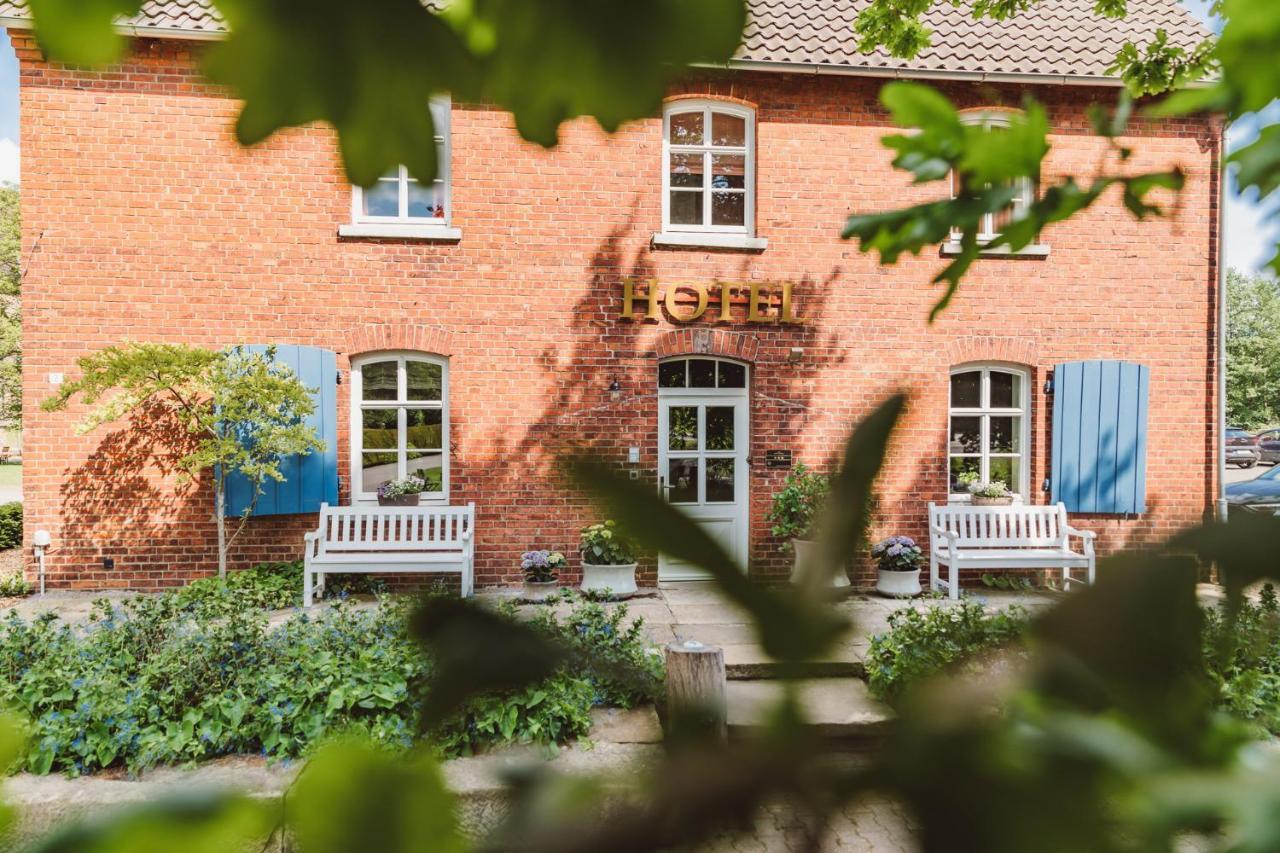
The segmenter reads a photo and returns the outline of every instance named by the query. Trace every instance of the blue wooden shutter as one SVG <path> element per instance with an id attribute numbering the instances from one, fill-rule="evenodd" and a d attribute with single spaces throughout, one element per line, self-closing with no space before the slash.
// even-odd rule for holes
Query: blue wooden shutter
<path id="1" fill-rule="evenodd" d="M 1069 512 L 1124 514 L 1145 512 L 1147 423 L 1149 368 L 1122 361 L 1088 361 L 1057 364 L 1053 374 L 1052 501 L 1062 501 Z"/>
<path id="2" fill-rule="evenodd" d="M 275 360 L 290 367 L 305 386 L 312 390 L 316 408 L 307 421 L 325 444 L 324 451 L 287 457 L 280 463 L 285 478 L 282 482 L 268 481 L 252 515 L 261 516 L 319 512 L 321 503 L 338 504 L 336 387 L 337 381 L 336 356 L 333 352 L 320 348 L 294 345 L 276 345 Z M 226 515 L 238 517 L 253 500 L 252 486 L 241 474 L 231 474 L 226 481 Z M 251 352 L 266 352 L 268 345 L 249 345 L 244 348 Z"/>

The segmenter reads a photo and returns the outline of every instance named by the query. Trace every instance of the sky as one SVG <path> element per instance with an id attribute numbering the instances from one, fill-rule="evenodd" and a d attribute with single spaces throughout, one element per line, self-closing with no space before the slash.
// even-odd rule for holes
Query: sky
<path id="1" fill-rule="evenodd" d="M 1227 236 L 1224 252 L 1228 265 L 1246 271 L 1258 271 L 1268 258 L 1273 245 L 1280 236 L 1280 217 L 1272 221 L 1264 221 L 1280 204 L 1260 205 L 1255 197 L 1241 197 L 1235 191 L 1233 184 L 1226 211 Z M 17 66 L 13 50 L 6 40 L 0 40 L 0 181 L 18 182 L 19 172 Z M 1251 141 L 1256 136 L 1260 121 L 1247 116 L 1229 130 L 1229 148 L 1234 149 Z M 1218 22 L 1211 20 L 1208 11 L 1209 0 L 1183 0 L 1193 13 L 1217 29 Z M 1280 119 L 1280 105 L 1275 106 L 1276 115 L 1267 118 Z"/>

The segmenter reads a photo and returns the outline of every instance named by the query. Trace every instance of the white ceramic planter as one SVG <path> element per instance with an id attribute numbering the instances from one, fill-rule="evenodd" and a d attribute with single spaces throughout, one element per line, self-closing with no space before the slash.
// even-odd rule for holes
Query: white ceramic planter
<path id="1" fill-rule="evenodd" d="M 528 602 L 543 602 L 558 591 L 558 582 L 554 580 L 541 582 L 525 580 L 523 584 L 522 599 Z"/>
<path id="2" fill-rule="evenodd" d="M 601 566 L 588 563 L 584 561 L 582 565 L 582 581 L 579 588 L 585 592 L 597 592 L 608 590 L 614 595 L 620 597 L 627 597 L 634 594 L 637 590 L 635 575 L 637 563 Z"/>
<path id="3" fill-rule="evenodd" d="M 817 544 L 812 540 L 791 539 L 795 557 L 791 578 L 794 583 L 801 565 L 809 558 Z M 842 588 L 850 586 L 850 582 L 845 571 L 843 569 L 836 573 L 832 584 L 833 588 Z"/>
<path id="4" fill-rule="evenodd" d="M 920 581 L 920 570 L 904 571 L 897 571 L 878 569 L 878 579 L 876 587 L 877 592 L 885 596 L 893 598 L 905 598 L 917 596 L 922 592 Z"/>

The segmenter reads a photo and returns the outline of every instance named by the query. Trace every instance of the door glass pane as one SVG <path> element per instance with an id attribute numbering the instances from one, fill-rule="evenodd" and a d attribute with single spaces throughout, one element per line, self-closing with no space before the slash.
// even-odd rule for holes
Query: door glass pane
<path id="1" fill-rule="evenodd" d="M 706 450 L 732 450 L 734 446 L 734 425 L 735 409 L 731 406 L 714 406 L 706 408 Z"/>
<path id="2" fill-rule="evenodd" d="M 378 180 L 374 186 L 362 190 L 363 215 L 374 217 L 399 217 L 399 180 Z"/>
<path id="3" fill-rule="evenodd" d="M 991 416 L 990 421 L 990 453 L 1015 453 L 1021 451 L 1020 442 L 1020 417 L 1011 417 Z"/>
<path id="4" fill-rule="evenodd" d="M 702 215 L 703 195 L 702 191 L 679 191 L 673 190 L 671 194 L 670 207 L 670 220 L 672 224 L 683 225 L 697 225 L 702 224 Z"/>
<path id="5" fill-rule="evenodd" d="M 975 478 L 980 476 L 980 458 L 959 458 L 953 457 L 950 461 L 950 493 L 955 494 L 963 494 L 968 493 L 967 486 L 961 482 L 961 476 L 967 474 Z"/>
<path id="6" fill-rule="evenodd" d="M 719 113 L 712 113 L 712 144 L 718 146 L 745 146 L 745 135 L 746 123 L 744 118 L 739 116 Z"/>
<path id="7" fill-rule="evenodd" d="M 1003 458 L 994 457 L 989 459 L 989 478 L 991 482 L 1001 482 L 1011 490 L 1017 492 L 1020 487 L 1019 477 L 1020 465 L 1020 459 L 1007 457 Z"/>
<path id="8" fill-rule="evenodd" d="M 396 449 L 398 445 L 398 409 L 366 409 L 361 412 L 362 420 L 362 450 Z"/>
<path id="9" fill-rule="evenodd" d="M 670 143 L 678 145 L 694 145 L 703 143 L 704 113 L 699 109 L 698 111 L 675 114 L 670 117 Z"/>
<path id="10" fill-rule="evenodd" d="M 672 503 L 696 503 L 698 499 L 698 484 L 699 462 L 697 458 L 668 459 L 667 485 L 670 487 L 667 491 L 668 500 Z"/>
<path id="11" fill-rule="evenodd" d="M 717 190 L 738 189 L 745 189 L 745 155 L 735 155 L 713 154 L 712 159 L 712 188 Z"/>
<path id="12" fill-rule="evenodd" d="M 393 360 L 366 364 L 361 368 L 362 394 L 364 401 L 375 401 L 396 400 L 398 395 L 397 384 L 397 362 Z"/>
<path id="13" fill-rule="evenodd" d="M 361 490 L 365 492 L 374 492 L 382 483 L 398 478 L 397 455 L 393 450 L 388 452 L 368 453 L 362 453 Z"/>
<path id="14" fill-rule="evenodd" d="M 683 388 L 686 384 L 686 363 L 683 359 L 678 361 L 664 362 L 659 365 L 659 388 Z"/>
<path id="15" fill-rule="evenodd" d="M 718 373 L 718 388 L 745 388 L 746 371 L 745 366 L 731 362 L 719 362 L 717 367 Z"/>
<path id="16" fill-rule="evenodd" d="M 745 194 L 741 192 L 713 192 L 712 197 L 712 224 L 724 226 L 745 226 Z"/>
<path id="17" fill-rule="evenodd" d="M 706 467 L 706 485 L 705 490 L 707 503 L 732 503 L 735 498 L 734 489 L 735 459 L 708 459 Z"/>
<path id="18" fill-rule="evenodd" d="M 976 416 L 952 416 L 951 421 L 949 452 L 953 454 L 981 452 L 981 418 Z"/>
<path id="19" fill-rule="evenodd" d="M 703 154 L 685 154 L 677 153 L 671 155 L 670 187 L 675 187 L 702 189 L 703 185 L 704 159 Z"/>
<path id="20" fill-rule="evenodd" d="M 406 447 L 417 449 L 442 449 L 442 411 L 438 409 L 407 409 L 406 414 L 407 429 L 406 442 Z"/>
<path id="21" fill-rule="evenodd" d="M 411 360 L 406 362 L 407 387 L 407 399 L 413 401 L 440 401 L 442 397 L 442 366 L 434 363 Z"/>
<path id="22" fill-rule="evenodd" d="M 668 411 L 668 423 L 669 427 L 668 450 L 697 450 L 697 406 L 671 406 Z"/>
<path id="23" fill-rule="evenodd" d="M 690 367 L 689 384 L 691 388 L 714 388 L 716 381 L 716 362 L 709 359 L 692 359 L 688 362 Z"/>
<path id="24" fill-rule="evenodd" d="M 980 392 L 981 384 L 981 371 L 971 371 L 962 373 L 951 376 L 951 408 L 977 408 L 981 406 Z"/>
<path id="25" fill-rule="evenodd" d="M 443 456 L 442 452 L 432 452 L 412 451 L 407 453 L 407 469 L 409 474 L 420 477 L 426 484 L 426 492 L 442 492 Z"/>
<path id="26" fill-rule="evenodd" d="M 1014 374 L 992 371 L 990 375 L 990 407 L 995 408 L 1021 408 L 1021 377 Z"/>

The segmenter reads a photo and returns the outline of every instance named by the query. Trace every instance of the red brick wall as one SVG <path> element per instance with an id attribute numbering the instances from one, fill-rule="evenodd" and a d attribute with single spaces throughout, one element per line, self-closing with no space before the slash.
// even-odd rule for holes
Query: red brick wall
<path id="1" fill-rule="evenodd" d="M 998 359 L 1028 365 L 1033 384 L 1033 490 L 1045 478 L 1049 414 L 1040 387 L 1057 360 L 1125 358 L 1151 366 L 1149 513 L 1136 520 L 1088 519 L 1105 548 L 1144 544 L 1200 519 L 1215 495 L 1213 409 L 1217 131 L 1206 123 L 1183 121 L 1144 126 L 1131 137 L 1135 170 L 1179 164 L 1190 174 L 1186 191 L 1169 219 L 1137 224 L 1115 199 L 1046 233 L 1050 258 L 981 260 L 951 308 L 931 327 L 925 318 L 939 291 L 928 283 L 943 263 L 934 251 L 886 269 L 837 236 L 845 214 L 924 200 L 938 189 L 908 187 L 879 141 L 890 125 L 876 98 L 883 80 L 746 73 L 691 79 L 680 91 L 737 97 L 758 105 L 757 231 L 770 242 L 763 253 L 649 247 L 660 226 L 660 119 L 632 123 L 610 138 L 587 120 L 565 126 L 558 150 L 544 151 L 519 141 L 507 114 L 455 104 L 453 116 L 453 223 L 464 231 L 458 245 L 336 237 L 351 207 L 330 131 L 319 126 L 286 132 L 251 150 L 237 148 L 230 131 L 238 104 L 197 78 L 187 44 L 140 41 L 134 58 L 107 73 L 70 71 L 45 64 L 28 35 L 14 33 L 21 69 L 25 361 L 25 487 L 27 529 L 51 531 L 50 585 L 154 588 L 212 573 L 215 552 L 208 491 L 178 484 L 136 431 L 106 427 L 83 437 L 72 431 L 78 413 L 45 415 L 37 403 L 53 392 L 50 372 L 74 373 L 76 357 L 124 339 L 186 342 L 213 347 L 239 342 L 311 344 L 336 349 L 344 372 L 350 355 L 373 349 L 426 347 L 451 357 L 453 498 L 478 503 L 480 584 L 514 580 L 520 551 L 536 546 L 570 550 L 592 510 L 556 477 L 555 452 L 586 441 L 623 461 L 628 447 L 640 446 L 646 475 L 656 467 L 655 355 L 692 349 L 696 338 L 667 322 L 619 322 L 619 279 L 791 281 L 803 326 L 749 325 L 741 304 L 718 340 L 753 352 L 752 454 L 785 447 L 810 464 L 829 462 L 850 426 L 895 388 L 913 395 L 886 467 L 878 532 L 924 536 L 924 504 L 945 499 L 948 368 L 963 361 Z M 1045 177 L 1093 172 L 1105 148 L 1089 131 L 1084 107 L 1110 89 L 1054 87 L 1034 90 L 1050 109 L 1054 132 Z M 762 517 L 784 473 L 756 465 L 751 479 L 753 574 L 774 579 L 787 569 Z M 256 521 L 237 548 L 236 564 L 298 555 L 308 518 Z M 949 90 L 969 107 L 1020 101 L 1022 89 L 953 86 Z M 346 493 L 349 438 L 343 413 L 338 447 Z M 691 328 L 717 329 L 711 315 Z"/>

